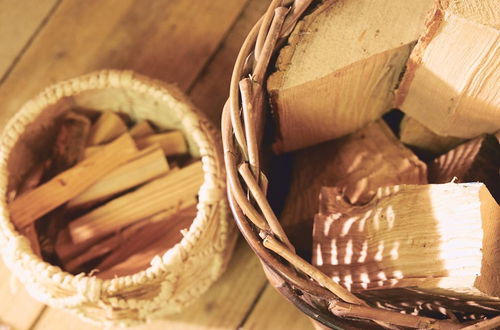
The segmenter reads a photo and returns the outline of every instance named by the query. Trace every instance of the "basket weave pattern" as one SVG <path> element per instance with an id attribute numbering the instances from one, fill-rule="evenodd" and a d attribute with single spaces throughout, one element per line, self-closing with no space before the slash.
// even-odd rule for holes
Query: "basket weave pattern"
<path id="1" fill-rule="evenodd" d="M 108 70 L 94 73 L 53 85 L 25 104 L 5 128 L 0 147 L 0 202 L 2 206 L 0 216 L 0 248 L 6 264 L 35 298 L 54 307 L 67 309 L 86 319 L 102 325 L 129 325 L 157 318 L 180 310 L 197 299 L 219 276 L 224 270 L 233 248 L 235 239 L 234 226 L 227 222 L 228 209 L 225 197 L 225 176 L 218 134 L 205 117 L 195 109 L 176 88 L 138 75 L 131 72 Z M 27 239 L 16 231 L 9 218 L 6 196 L 20 174 L 8 169 L 17 168 L 23 172 L 22 160 L 31 159 L 33 155 L 23 147 L 50 130 L 53 119 L 75 106 L 100 110 L 113 109 L 127 114 L 134 120 L 147 119 L 164 129 L 179 129 L 185 133 L 191 155 L 202 158 L 204 182 L 200 189 L 197 216 L 181 241 L 162 256 L 158 256 L 153 259 L 149 268 L 136 274 L 107 280 L 81 274 L 75 276 L 45 262 L 34 254 Z"/>
<path id="2" fill-rule="evenodd" d="M 261 260 L 268 279 L 284 296 L 310 317 L 328 327 L 336 329 L 350 329 L 393 328 L 397 326 L 431 329 L 458 329 L 464 326 L 454 322 L 407 314 L 371 307 L 364 301 L 354 295 L 297 255 L 266 198 L 267 180 L 261 169 L 260 151 L 266 148 L 262 144 L 266 106 L 265 82 L 270 60 L 279 50 L 305 11 L 319 2 L 312 0 L 273 0 L 267 11 L 252 29 L 243 44 L 235 64 L 230 85 L 230 94 L 223 111 L 222 122 L 222 130 L 225 162 L 228 179 L 228 197 L 233 214 L 240 230 L 251 247 Z M 474 329 L 490 329 L 489 320 L 474 324 Z"/>

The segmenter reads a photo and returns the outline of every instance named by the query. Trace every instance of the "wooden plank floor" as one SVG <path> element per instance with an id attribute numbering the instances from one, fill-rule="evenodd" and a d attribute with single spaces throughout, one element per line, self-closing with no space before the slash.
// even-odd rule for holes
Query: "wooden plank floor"
<path id="1" fill-rule="evenodd" d="M 0 0 L 0 129 L 25 101 L 50 83 L 103 68 L 130 69 L 177 85 L 192 97 L 193 102 L 219 126 L 221 110 L 228 93 L 228 85 L 233 64 L 242 41 L 252 26 L 267 8 L 270 0 L 217 0 L 205 1 L 179 0 L 174 1 L 162 0 Z M 269 286 L 258 261 L 244 241 L 240 239 L 228 270 L 203 297 L 182 313 L 161 321 L 135 328 L 146 329 L 313 329 L 310 321 Z M 12 277 L 4 265 L 0 262 L 0 329 L 4 325 L 11 329 L 51 329 L 97 329 L 65 312 L 47 307 L 31 298 Z"/>

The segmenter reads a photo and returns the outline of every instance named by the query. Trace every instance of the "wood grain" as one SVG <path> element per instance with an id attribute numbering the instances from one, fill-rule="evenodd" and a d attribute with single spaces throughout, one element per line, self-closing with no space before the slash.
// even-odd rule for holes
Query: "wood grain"
<path id="1" fill-rule="evenodd" d="M 286 330 L 301 330 L 314 329 L 313 325 L 310 319 L 303 314 L 298 314 L 299 311 L 289 302 L 275 290 L 272 286 L 268 284 L 265 289 L 261 297 L 242 327 L 246 330 L 277 329 L 281 329 L 286 326 Z M 290 322 L 291 318 L 295 321 Z"/>
<path id="2" fill-rule="evenodd" d="M 41 0 L 37 1 L 23 0 L 2 0 L 0 3 L 0 38 L 2 47 L 0 47 L 0 81 L 14 63 L 16 59 L 22 54 L 22 50 L 28 45 L 31 38 L 35 35 L 38 28 L 42 25 L 45 18 L 50 15 L 52 8 L 57 5 L 58 0 Z"/>
<path id="3" fill-rule="evenodd" d="M 59 7 L 0 88 L 0 101 L 2 105 L 2 112 L 0 116 L 0 127 L 4 126 L 7 119 L 11 117 L 23 102 L 50 83 L 102 68 L 131 69 L 143 74 L 177 84 L 183 89 L 193 83 L 245 5 L 247 0 L 198 2 L 194 8 L 191 0 L 173 1 L 159 1 L 107 0 L 105 1 L 64 1 Z"/>

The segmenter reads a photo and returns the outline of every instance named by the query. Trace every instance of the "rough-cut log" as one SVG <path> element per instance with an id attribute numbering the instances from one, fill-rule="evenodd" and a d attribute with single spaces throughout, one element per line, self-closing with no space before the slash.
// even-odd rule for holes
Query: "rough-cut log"
<path id="1" fill-rule="evenodd" d="M 291 185 L 285 206 L 280 218 L 292 242 L 299 251 L 309 251 L 311 246 L 311 235 L 313 219 L 318 209 L 318 197 L 322 186 L 337 186 L 342 189 L 346 198 L 353 203 L 362 204 L 368 202 L 373 196 L 378 187 L 383 186 L 401 184 L 422 184 L 427 183 L 427 174 L 426 165 L 422 162 L 396 138 L 384 122 L 380 120 L 369 125 L 349 136 L 296 152 L 293 159 L 293 171 L 291 181 Z"/>
<path id="2" fill-rule="evenodd" d="M 63 172 L 44 184 L 16 198 L 9 206 L 10 215 L 13 222 L 17 228 L 22 228 L 32 223 L 42 216 L 53 210 L 78 195 L 103 177 L 131 159 L 138 152 L 134 142 L 128 134 L 124 134 L 99 152 L 85 160 L 68 170 Z"/>
<path id="3" fill-rule="evenodd" d="M 188 152 L 187 144 L 183 135 L 181 131 L 174 131 L 170 132 L 162 133 L 142 137 L 135 140 L 138 147 L 141 149 L 154 145 L 158 144 L 162 149 L 166 157 L 167 156 L 183 154 Z"/>
<path id="4" fill-rule="evenodd" d="M 435 155 L 440 155 L 450 150 L 466 140 L 466 139 L 449 136 L 442 136 L 435 133 L 414 119 L 406 115 L 401 122 L 400 127 L 400 140 L 406 145 L 417 150 L 426 152 Z"/>
<path id="5" fill-rule="evenodd" d="M 419 40 L 411 55 L 397 94 L 396 106 L 413 117 L 439 135 L 472 138 L 484 133 L 494 133 L 500 126 L 500 94 L 498 86 L 500 85 L 500 39 L 499 20 L 491 27 L 491 17 L 498 17 L 498 12 L 492 14 L 492 10 L 500 10 L 499 2 L 471 0 L 454 0 L 448 10 L 437 7 L 432 19 L 428 21 L 427 31 Z"/>
<path id="6" fill-rule="evenodd" d="M 496 137 L 492 135 L 484 135 L 466 143 L 462 144 L 431 162 L 428 169 L 429 179 L 429 183 L 446 183 L 456 179 L 456 182 L 481 182 L 485 184 L 492 195 L 498 201 L 500 201 L 500 145 Z"/>
<path id="7" fill-rule="evenodd" d="M 91 124 L 90 120 L 86 116 L 73 112 L 69 112 L 64 118 L 55 143 L 51 158 L 51 165 L 43 177 L 47 180 L 73 166 L 83 158 L 85 148 L 89 135 Z"/>
<path id="8" fill-rule="evenodd" d="M 160 256 L 182 239 L 181 230 L 188 229 L 195 217 L 197 210 L 195 204 L 187 208 L 165 218 L 161 221 L 150 224 L 140 229 L 134 235 L 127 243 L 114 251 L 99 264 L 96 268 L 102 271 L 96 275 L 101 278 L 112 278 L 116 276 L 130 275 L 144 269 L 149 266 L 154 256 L 158 255 Z"/>
<path id="9" fill-rule="evenodd" d="M 283 152 L 297 149 L 342 136 L 355 131 L 392 108 L 394 98 L 393 91 L 397 86 L 399 78 L 413 46 L 425 27 L 425 17 L 433 9 L 434 0 L 418 0 L 414 1 L 396 0 L 358 0 L 354 1 L 340 0 L 329 0 L 299 23 L 289 39 L 290 44 L 281 50 L 278 60 L 276 73 L 272 74 L 268 81 L 268 88 L 278 124 L 279 134 L 275 147 L 276 152 Z"/>
<path id="10" fill-rule="evenodd" d="M 138 153 L 136 157 L 107 175 L 86 190 L 81 194 L 69 201 L 67 208 L 81 207 L 83 205 L 89 205 L 98 201 L 102 201 L 108 199 L 112 196 L 142 184 L 162 175 L 166 174 L 169 169 L 167 161 L 161 149 L 153 146 L 145 149 Z"/>
<path id="11" fill-rule="evenodd" d="M 154 134 L 155 132 L 154 130 L 148 122 L 147 120 L 142 120 L 136 124 L 129 130 L 129 134 L 134 138 L 137 138 L 145 136 Z"/>
<path id="12" fill-rule="evenodd" d="M 320 212 L 315 216 L 314 231 L 313 264 L 340 283 L 353 291 L 414 286 L 424 288 L 428 291 L 444 289 L 457 294 L 500 297 L 500 207 L 482 183 L 405 185 L 382 188 L 378 189 L 377 196 L 369 203 L 362 206 L 354 206 L 345 201 L 339 189 L 323 187 L 320 197 Z"/>
<path id="13" fill-rule="evenodd" d="M 101 115 L 93 126 L 92 126 L 88 141 L 88 146 L 97 145 L 109 142 L 116 138 L 127 131 L 127 127 L 125 123 L 118 114 L 111 111 L 104 111 Z"/>
<path id="14" fill-rule="evenodd" d="M 69 224 L 70 234 L 74 243 L 80 243 L 92 238 L 101 237 L 162 211 L 174 208 L 180 209 L 188 202 L 195 198 L 203 181 L 203 174 L 201 162 L 199 161 L 186 167 L 155 180 L 141 187 L 134 191 L 121 196 L 86 214 L 78 218 Z"/>

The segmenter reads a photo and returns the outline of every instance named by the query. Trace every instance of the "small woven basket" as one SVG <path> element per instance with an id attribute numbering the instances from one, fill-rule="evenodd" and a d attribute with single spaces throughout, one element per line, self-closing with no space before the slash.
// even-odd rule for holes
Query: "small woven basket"
<path id="1" fill-rule="evenodd" d="M 397 327 L 427 329 L 457 329 L 465 326 L 451 321 L 400 313 L 380 308 L 372 308 L 364 301 L 351 293 L 296 254 L 275 214 L 267 198 L 267 178 L 261 170 L 272 142 L 265 139 L 270 135 L 264 134 L 265 118 L 268 111 L 264 85 L 267 78 L 269 63 L 275 56 L 305 12 L 320 2 L 312 0 L 273 0 L 265 14 L 252 29 L 242 46 L 235 64 L 230 85 L 229 98 L 224 108 L 222 119 L 222 133 L 225 163 L 227 174 L 229 203 L 238 226 L 250 246 L 261 260 L 268 279 L 275 288 L 298 308 L 318 323 L 333 329 L 373 329 L 388 328 L 393 329 Z M 491 329 L 500 323 L 500 317 L 473 324 L 466 329 Z"/>
<path id="2" fill-rule="evenodd" d="M 224 271 L 233 249 L 236 236 L 234 226 L 227 221 L 228 209 L 225 194 L 225 176 L 218 133 L 201 113 L 196 110 L 176 88 L 127 71 L 100 71 L 53 85 L 25 104 L 8 124 L 3 133 L 0 150 L 0 247 L 5 263 L 26 287 L 30 294 L 43 303 L 71 311 L 88 320 L 101 325 L 131 325 L 155 319 L 180 310 L 197 299 Z M 148 119 L 162 129 L 176 129 L 184 132 L 192 157 L 201 157 L 204 174 L 204 182 L 200 189 L 197 215 L 182 240 L 162 256 L 155 256 L 149 268 L 133 275 L 106 280 L 82 274 L 75 276 L 45 262 L 34 254 L 27 239 L 16 231 L 10 220 L 6 199 L 9 192 L 18 185 L 31 166 L 35 163 L 49 150 L 56 132 L 57 118 L 73 108 L 85 108 L 99 110 L 112 110 L 128 114 L 132 120 Z"/>

